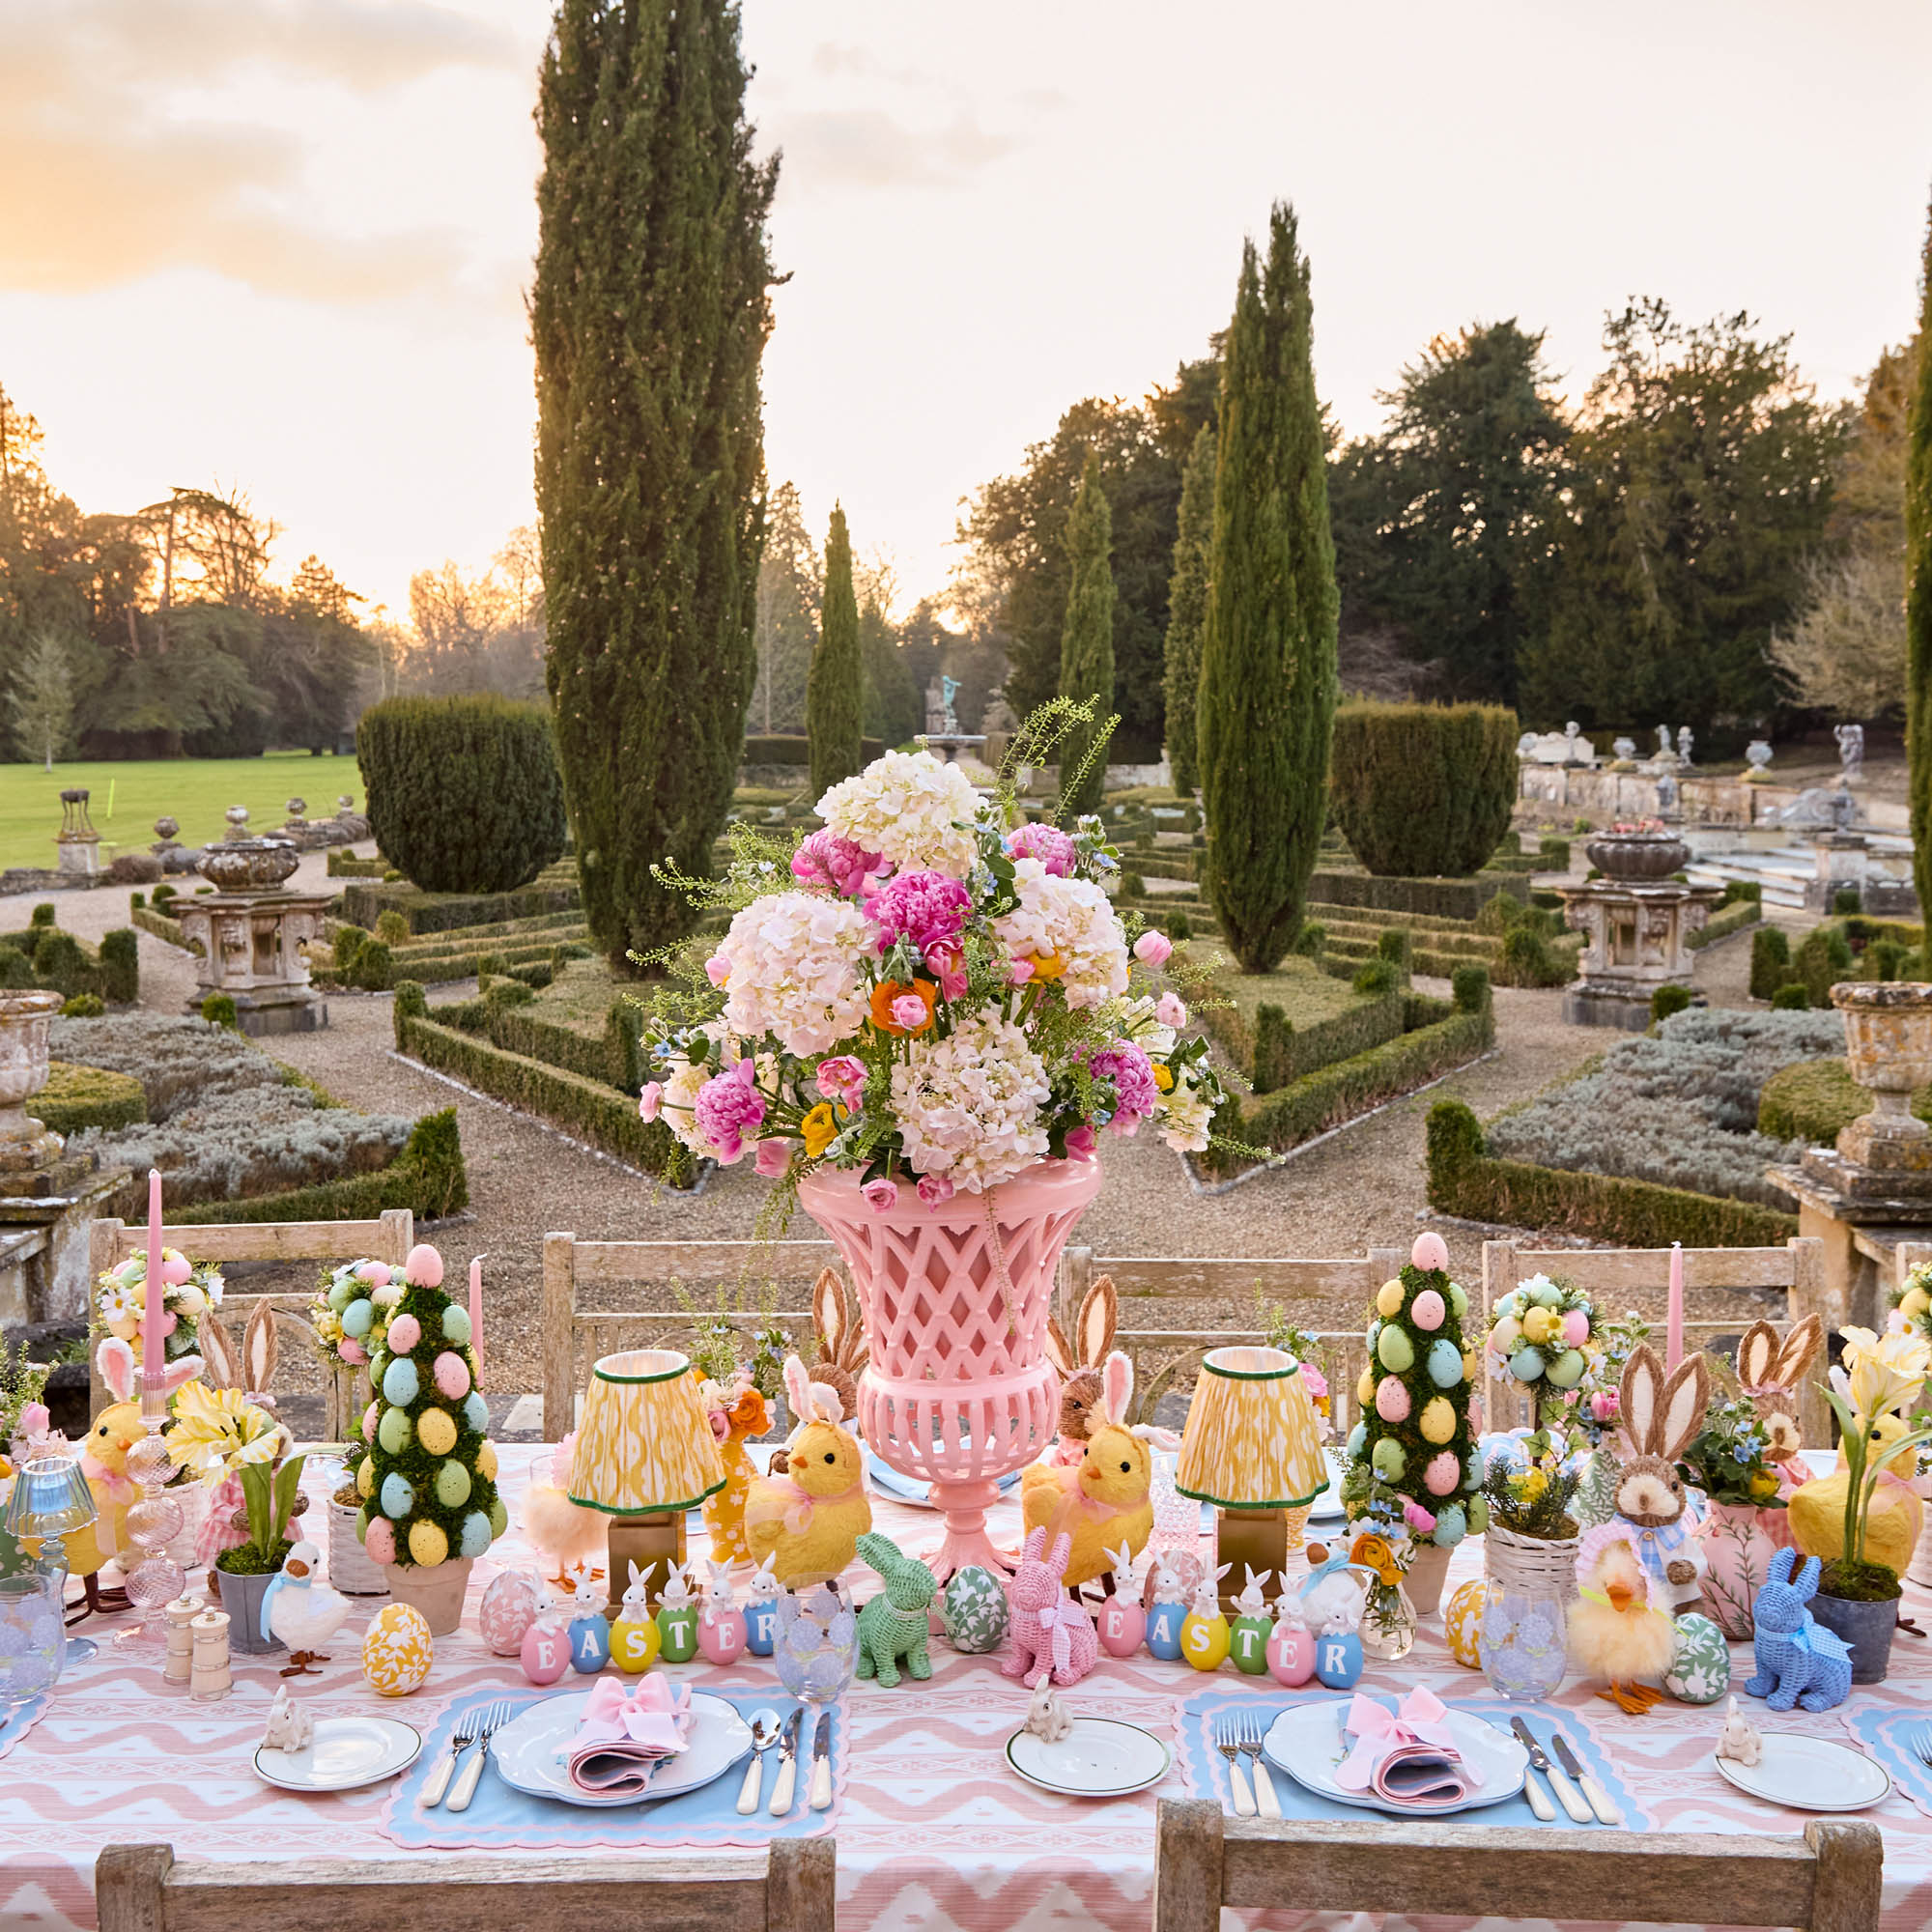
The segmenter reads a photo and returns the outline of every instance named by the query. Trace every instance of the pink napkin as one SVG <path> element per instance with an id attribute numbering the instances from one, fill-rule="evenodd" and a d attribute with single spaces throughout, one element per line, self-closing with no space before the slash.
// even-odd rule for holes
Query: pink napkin
<path id="1" fill-rule="evenodd" d="M 654 1673 L 628 1689 L 615 1677 L 602 1677 L 590 1691 L 584 1715 L 569 1748 L 569 1776 L 573 1784 L 588 1793 L 642 1795 L 648 1788 L 655 1770 L 665 1759 L 686 1750 L 692 1719 L 690 1689 Z"/>
<path id="2" fill-rule="evenodd" d="M 1351 1701 L 1342 1728 L 1354 1742 L 1350 1755 L 1336 1773 L 1336 1780 L 1345 1790 L 1373 1791 L 1387 1802 L 1418 1810 L 1442 1810 L 1462 1803 L 1481 1776 L 1463 1761 L 1454 1744 L 1446 1707 L 1426 1687 L 1415 1687 L 1392 1714 L 1379 1702 L 1357 1693 Z"/>

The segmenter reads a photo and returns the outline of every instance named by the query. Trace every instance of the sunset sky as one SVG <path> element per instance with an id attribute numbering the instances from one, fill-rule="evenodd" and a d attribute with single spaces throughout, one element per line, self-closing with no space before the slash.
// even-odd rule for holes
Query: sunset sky
<path id="1" fill-rule="evenodd" d="M 1845 394 L 1884 344 L 1908 334 L 1932 161 L 1932 9 L 1910 0 L 1550 0 L 1337 7 L 1295 0 L 746 0 L 759 138 L 785 151 L 772 241 L 786 284 L 764 371 L 770 475 L 797 480 L 815 528 L 842 496 L 859 548 L 892 552 L 907 596 L 944 584 L 959 497 L 1016 459 L 1081 394 L 1144 392 L 1227 320 L 1242 234 L 1263 226 L 1271 196 L 1294 201 L 1313 261 L 1319 385 L 1350 432 L 1375 425 L 1375 394 L 1432 333 L 1504 315 L 1548 330 L 1548 357 L 1576 396 L 1595 368 L 1603 310 L 1636 293 L 1662 295 L 1688 319 L 1745 307 L 1781 331 L 1826 394 Z M 314 550 L 368 599 L 402 609 L 411 571 L 449 556 L 474 568 L 530 516 L 531 366 L 524 317 L 540 156 L 529 120 L 546 0 L 0 0 L 0 384 L 43 423 L 53 477 L 87 509 L 134 508 L 178 484 L 239 486 L 284 526 L 283 572 Z"/>

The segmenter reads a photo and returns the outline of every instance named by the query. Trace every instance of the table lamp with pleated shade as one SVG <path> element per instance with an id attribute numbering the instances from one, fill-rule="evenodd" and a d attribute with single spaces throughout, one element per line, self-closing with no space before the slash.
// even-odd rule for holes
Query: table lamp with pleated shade
<path id="1" fill-rule="evenodd" d="M 1310 1506 L 1326 1485 L 1328 1472 L 1320 1445 L 1320 1424 L 1294 1356 L 1267 1347 L 1242 1346 L 1211 1350 L 1205 1356 L 1186 1421 L 1176 1475 L 1178 1492 L 1216 1505 L 1217 1562 L 1232 1566 L 1221 1586 L 1227 1603 L 1245 1581 L 1244 1571 L 1283 1573 L 1290 1548 L 1299 1548 Z"/>
<path id="2" fill-rule="evenodd" d="M 569 1492 L 572 1501 L 609 1516 L 609 1614 L 616 1616 L 633 1561 L 646 1579 L 648 1600 L 658 1600 L 671 1564 L 685 1559 L 685 1515 L 724 1485 L 725 1474 L 688 1357 L 668 1350 L 637 1350 L 601 1357 L 593 1366 L 572 1461 Z"/>

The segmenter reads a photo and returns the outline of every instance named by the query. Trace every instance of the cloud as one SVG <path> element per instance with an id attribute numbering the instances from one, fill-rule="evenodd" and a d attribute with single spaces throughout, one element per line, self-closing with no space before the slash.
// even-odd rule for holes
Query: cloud
<path id="1" fill-rule="evenodd" d="M 368 95 L 457 67 L 505 68 L 523 57 L 507 37 L 421 0 L 0 0 L 0 280 L 18 288 L 68 293 L 112 287 L 173 268 L 205 268 L 269 293 L 358 303 L 448 287 L 461 278 L 467 249 L 454 232 L 430 228 L 376 237 L 336 234 L 291 211 L 302 190 L 306 146 L 295 133 L 258 122 L 170 112 L 169 88 L 191 86 L 199 97 L 266 70 L 294 82 L 321 82 Z"/>
<path id="2" fill-rule="evenodd" d="M 982 129 L 969 114 L 959 113 L 945 127 L 927 129 L 910 128 L 879 109 L 799 111 L 777 118 L 773 130 L 785 154 L 781 183 L 807 193 L 823 186 L 876 188 L 964 185 L 971 177 L 1013 153 L 1019 144 L 1013 137 Z"/>

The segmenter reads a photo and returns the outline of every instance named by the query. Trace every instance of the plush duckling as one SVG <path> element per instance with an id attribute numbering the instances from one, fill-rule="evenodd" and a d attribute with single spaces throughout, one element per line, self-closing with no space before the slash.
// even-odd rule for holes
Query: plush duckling
<path id="1" fill-rule="evenodd" d="M 1650 1603 L 1650 1584 L 1629 1525 L 1615 1521 L 1591 1530 L 1582 1539 L 1576 1568 L 1581 1600 L 1569 1607 L 1569 1649 L 1577 1671 L 1605 1678 L 1606 1689 L 1597 1693 L 1631 1715 L 1643 1715 L 1663 1698 L 1659 1683 L 1672 1667 L 1677 1638 L 1673 1618 Z"/>
<path id="2" fill-rule="evenodd" d="M 1922 1527 L 1923 1504 L 1906 1482 L 1914 1467 L 1913 1452 L 1907 1451 L 1897 1463 L 1886 1465 L 1873 1492 L 1867 1518 L 1865 1553 L 1867 1561 L 1885 1564 L 1902 1577 L 1910 1566 Z M 1787 1519 L 1793 1544 L 1802 1554 L 1831 1561 L 1842 1555 L 1844 1517 L 1850 1483 L 1845 1452 L 1841 1443 L 1834 1474 L 1806 1482 L 1790 1492 Z M 1882 1415 L 1873 1427 L 1868 1458 L 1874 1462 L 1911 1431 L 1899 1415 Z"/>
<path id="3" fill-rule="evenodd" d="M 570 1573 L 582 1568 L 601 1577 L 601 1567 L 594 1567 L 607 1549 L 608 1521 L 601 1512 L 575 1503 L 567 1492 L 577 1438 L 574 1432 L 557 1444 L 552 1458 L 549 1483 L 531 1479 L 526 1488 L 521 1507 L 523 1531 L 529 1542 L 555 1561 L 557 1570 L 549 1579 L 562 1588 L 570 1587 Z"/>
<path id="4" fill-rule="evenodd" d="M 835 1576 L 853 1560 L 858 1538 L 871 1530 L 871 1510 L 864 1487 L 862 1459 L 856 1438 L 842 1427 L 844 1408 L 835 1388 L 810 1380 L 803 1361 L 794 1353 L 784 1363 L 784 1382 L 790 1406 L 799 1423 L 788 1442 L 786 1472 L 753 1482 L 745 1511 L 745 1531 L 754 1561 L 773 1556 L 775 1576 L 782 1582 Z"/>
<path id="5" fill-rule="evenodd" d="M 348 1600 L 317 1576 L 320 1554 L 315 1545 L 304 1540 L 296 1543 L 263 1596 L 260 1626 L 262 1636 L 278 1638 L 290 1651 L 290 1662 L 281 1673 L 284 1677 L 317 1673 L 312 1666 L 330 1661 L 318 1649 L 342 1624 L 352 1607 Z"/>
<path id="6" fill-rule="evenodd" d="M 1125 1423 L 1131 1408 L 1134 1376 L 1130 1357 L 1117 1350 L 1107 1357 L 1100 1372 L 1100 1391 L 1093 1408 L 1080 1459 L 1065 1466 L 1035 1463 L 1022 1473 L 1022 1510 L 1027 1529 L 1046 1527 L 1050 1539 L 1065 1531 L 1071 1539 L 1071 1552 L 1065 1578 L 1070 1587 L 1108 1575 L 1116 1566 L 1116 1553 L 1122 1548 L 1135 1555 L 1145 1547 L 1152 1527 L 1151 1440 L 1172 1443 L 1172 1433 Z"/>

